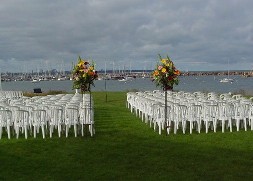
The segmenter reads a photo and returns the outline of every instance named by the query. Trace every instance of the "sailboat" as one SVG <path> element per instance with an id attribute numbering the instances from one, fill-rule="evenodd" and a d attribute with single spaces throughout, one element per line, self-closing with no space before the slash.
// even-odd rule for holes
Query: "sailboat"
<path id="1" fill-rule="evenodd" d="M 235 80 L 231 78 L 229 78 L 229 73 L 230 75 L 229 70 L 228 68 L 228 76 L 227 77 L 220 80 L 221 83 L 231 83 Z M 229 66 L 229 62 L 228 60 L 228 64 Z"/>
<path id="2" fill-rule="evenodd" d="M 219 81 L 222 83 L 229 83 L 230 82 L 231 83 L 235 80 L 231 78 L 224 78 Z"/>

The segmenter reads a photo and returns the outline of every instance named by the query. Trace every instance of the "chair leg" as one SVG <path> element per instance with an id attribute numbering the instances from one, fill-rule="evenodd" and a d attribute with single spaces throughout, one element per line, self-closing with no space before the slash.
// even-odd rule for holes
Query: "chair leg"
<path id="1" fill-rule="evenodd" d="M 213 122 L 213 127 L 214 133 L 216 133 L 217 125 L 217 120 L 216 118 Z"/>
<path id="2" fill-rule="evenodd" d="M 162 130 L 162 126 L 160 122 L 158 126 L 159 130 L 159 135 L 161 135 Z"/>
<path id="3" fill-rule="evenodd" d="M 253 130 L 253 121 L 252 117 L 250 121 L 251 125 L 251 130 Z"/>
<path id="4" fill-rule="evenodd" d="M 244 126 L 246 132 L 247 130 L 247 122 L 245 117 L 243 120 L 244 122 Z"/>
<path id="5" fill-rule="evenodd" d="M 37 129 L 35 125 L 34 127 L 34 138 L 36 138 L 36 129 Z"/>
<path id="6" fill-rule="evenodd" d="M 201 120 L 197 121 L 198 134 L 199 132 L 200 134 L 201 126 Z"/>
<path id="7" fill-rule="evenodd" d="M 77 137 L 77 126 L 78 125 L 74 124 L 74 129 L 75 137 Z"/>
<path id="8" fill-rule="evenodd" d="M 19 129 L 20 128 L 16 127 L 16 137 L 18 140 L 19 136 Z"/>
<path id="9" fill-rule="evenodd" d="M 225 130 L 224 126 L 225 128 L 225 120 L 222 120 L 222 133 L 224 133 L 224 128 Z"/>
<path id="10" fill-rule="evenodd" d="M 58 136 L 61 137 L 61 125 L 58 125 Z"/>
<path id="11" fill-rule="evenodd" d="M 174 121 L 174 134 L 178 133 L 177 132 L 178 125 L 176 124 L 178 124 L 177 121 Z"/>
<path id="12" fill-rule="evenodd" d="M 27 139 L 27 126 L 24 127 L 25 135 L 25 139 Z"/>
<path id="13" fill-rule="evenodd" d="M 91 123 L 90 128 L 90 132 L 92 138 L 93 136 L 93 125 Z"/>
<path id="14" fill-rule="evenodd" d="M 83 137 L 84 135 L 84 124 L 81 124 L 81 133 Z"/>
<path id="15" fill-rule="evenodd" d="M 68 135 L 69 125 L 66 125 L 66 137 L 68 137 Z"/>
<path id="16" fill-rule="evenodd" d="M 208 120 L 205 121 L 206 127 L 206 133 L 208 133 L 208 125 L 209 127 L 208 123 L 209 125 Z"/>
<path id="17" fill-rule="evenodd" d="M 49 128 L 50 132 L 50 138 L 52 138 L 52 136 L 53 126 L 51 124 Z"/>
<path id="18" fill-rule="evenodd" d="M 229 120 L 230 132 L 232 132 L 232 119 Z"/>
<path id="19" fill-rule="evenodd" d="M 237 131 L 239 131 L 240 121 L 241 120 L 237 119 L 236 122 Z"/>
<path id="20" fill-rule="evenodd" d="M 2 127 L 0 127 L 0 140 L 2 137 Z"/>
<path id="21" fill-rule="evenodd" d="M 45 129 L 43 124 L 42 127 L 41 125 L 42 130 L 43 140 L 45 137 Z"/>
<path id="22" fill-rule="evenodd" d="M 190 134 L 192 134 L 193 124 L 191 120 L 190 123 Z"/>
<path id="23" fill-rule="evenodd" d="M 7 126 L 8 139 L 10 139 L 10 126 Z M 1 137 L 2 135 L 2 130 L 1 132 Z M 1 127 L 1 129 L 2 129 L 2 128 Z"/>

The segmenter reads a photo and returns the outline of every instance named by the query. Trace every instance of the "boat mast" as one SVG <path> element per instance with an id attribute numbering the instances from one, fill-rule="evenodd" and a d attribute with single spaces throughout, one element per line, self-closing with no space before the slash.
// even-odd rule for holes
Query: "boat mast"
<path id="1" fill-rule="evenodd" d="M 1 68 L 0 71 L 0 91 L 2 91 L 2 90 L 1 77 Z"/>
<path id="2" fill-rule="evenodd" d="M 230 75 L 229 68 L 229 58 L 228 61 L 228 80 L 229 78 L 229 73 Z"/>

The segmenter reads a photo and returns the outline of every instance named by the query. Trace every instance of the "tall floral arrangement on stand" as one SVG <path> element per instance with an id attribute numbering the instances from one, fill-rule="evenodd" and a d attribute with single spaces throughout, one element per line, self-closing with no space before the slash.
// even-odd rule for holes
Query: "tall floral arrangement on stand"
<path id="1" fill-rule="evenodd" d="M 80 89 L 81 91 L 81 93 L 85 93 L 86 91 L 90 92 L 90 86 L 93 85 L 94 87 L 94 80 L 96 80 L 98 76 L 97 73 L 96 69 L 95 71 L 95 66 L 93 62 L 91 63 L 83 59 L 79 56 L 78 61 L 79 62 L 75 65 L 74 65 L 72 73 L 73 79 L 73 88 L 76 89 Z"/>
<path id="2" fill-rule="evenodd" d="M 160 61 L 159 65 L 158 63 L 155 69 L 152 73 L 153 79 L 154 82 L 155 80 L 156 86 L 161 86 L 163 90 L 173 90 L 174 85 L 178 85 L 179 81 L 178 76 L 180 75 L 180 71 L 175 68 L 173 61 L 172 62 L 168 56 L 166 57 L 168 58 L 162 58 L 159 54 Z"/>
<path id="3" fill-rule="evenodd" d="M 155 81 L 156 85 L 156 86 L 160 86 L 165 92 L 165 116 L 164 114 L 165 119 L 164 124 L 165 122 L 165 126 L 167 129 L 167 134 L 169 134 L 170 126 L 167 119 L 167 91 L 170 90 L 172 91 L 174 86 L 174 85 L 178 85 L 179 81 L 178 76 L 180 75 L 180 71 L 176 69 L 173 62 L 168 56 L 165 58 L 163 58 L 159 55 L 160 62 L 157 65 L 155 69 L 152 73 L 153 81 Z"/>
<path id="4" fill-rule="evenodd" d="M 83 59 L 79 56 L 78 61 L 76 65 L 74 65 L 72 73 L 73 83 L 73 88 L 76 89 L 80 89 L 82 94 L 83 101 L 82 108 L 88 110 L 89 110 L 89 114 L 93 113 L 92 112 L 92 108 L 91 93 L 91 85 L 95 86 L 94 85 L 94 80 L 96 80 L 98 76 L 96 71 L 94 62 L 91 63 Z M 90 119 L 89 122 L 91 136 L 93 136 L 93 129 L 92 116 L 90 114 L 89 118 Z M 84 94 L 85 92 L 89 92 L 89 106 L 86 102 Z M 85 111 L 83 112 L 81 112 L 80 118 L 84 119 L 85 115 L 84 117 L 83 115 Z"/>

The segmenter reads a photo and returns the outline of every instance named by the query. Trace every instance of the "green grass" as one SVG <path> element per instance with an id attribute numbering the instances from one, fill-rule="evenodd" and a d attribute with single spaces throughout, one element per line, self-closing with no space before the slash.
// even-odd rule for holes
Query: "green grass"
<path id="1" fill-rule="evenodd" d="M 164 132 L 160 135 L 130 112 L 125 106 L 126 93 L 122 92 L 107 92 L 108 99 L 105 103 L 105 92 L 93 92 L 95 107 L 96 134 L 92 139 L 88 134 L 84 137 L 79 136 L 75 138 L 72 132 L 68 138 L 63 137 L 59 138 L 56 134 L 50 139 L 47 134 L 47 138 L 43 140 L 40 134 L 35 140 L 31 135 L 26 141 L 23 134 L 19 139 L 11 138 L 9 141 L 5 133 L 0 141 L 0 180 L 253 180 L 253 131 L 246 131 L 220 133 L 220 130 L 216 133 L 210 132 L 207 135 L 203 130 L 201 134 L 194 132 L 191 136 L 188 132 L 185 136 L 182 133 L 166 135 Z"/>
<path id="2" fill-rule="evenodd" d="M 65 94 L 68 92 L 55 90 L 51 90 L 46 92 L 40 93 L 27 92 L 23 92 L 23 95 L 27 97 L 40 96 L 52 95 L 61 94 Z"/>

